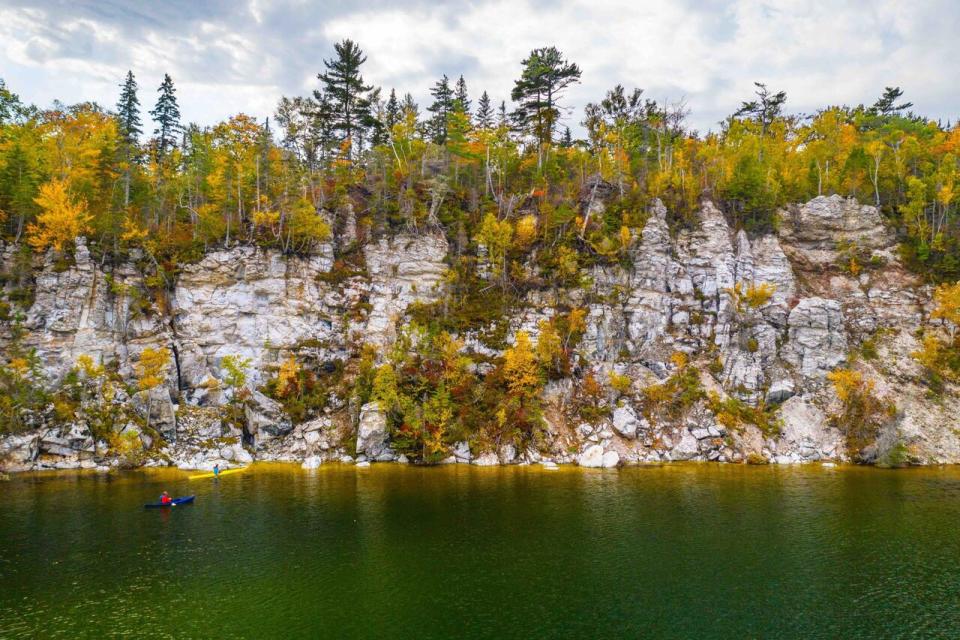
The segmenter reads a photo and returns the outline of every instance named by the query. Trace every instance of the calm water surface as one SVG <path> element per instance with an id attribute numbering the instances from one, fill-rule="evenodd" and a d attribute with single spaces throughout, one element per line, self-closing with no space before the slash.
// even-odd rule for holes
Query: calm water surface
<path id="1" fill-rule="evenodd" d="M 279 464 L 211 481 L 192 481 L 177 471 L 17 476 L 0 484 L 0 638 L 110 637 L 455 638 L 842 638 L 960 638 L 960 471 L 793 468 L 687 465 L 607 471 L 480 468 L 325 467 L 311 473 Z M 165 488 L 173 495 L 197 493 L 196 503 L 167 512 L 142 509 Z"/>

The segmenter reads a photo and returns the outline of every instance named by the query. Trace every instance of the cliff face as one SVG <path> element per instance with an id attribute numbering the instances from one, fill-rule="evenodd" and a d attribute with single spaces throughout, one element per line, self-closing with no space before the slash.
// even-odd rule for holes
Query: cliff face
<path id="1" fill-rule="evenodd" d="M 510 321 L 511 334 L 523 328 L 534 337 L 556 301 L 587 309 L 587 329 L 578 350 L 599 380 L 613 372 L 628 377 L 635 392 L 610 402 L 608 417 L 585 424 L 567 412 L 573 381 L 552 381 L 544 391 L 546 435 L 539 449 L 478 451 L 465 441 L 451 448 L 449 462 L 576 462 L 587 467 L 664 460 L 742 461 L 749 456 L 781 462 L 848 459 L 844 436 L 828 422 L 839 402 L 826 378 L 868 339 L 877 356 L 855 365 L 875 382 L 877 394 L 896 403 L 897 412 L 884 426 L 869 455 L 880 455 L 895 446 L 906 447 L 915 462 L 960 462 L 960 404 L 953 393 L 929 400 L 920 368 L 910 354 L 920 347 L 914 332 L 929 320 L 930 290 L 899 265 L 895 244 L 875 208 L 825 196 L 782 212 L 778 233 L 754 237 L 732 232 L 720 210 L 705 202 L 696 230 L 670 236 L 665 208 L 657 202 L 631 249 L 627 266 L 593 268 L 586 288 L 533 293 Z M 216 251 L 184 269 L 165 300 L 145 300 L 141 273 L 131 264 L 107 269 L 96 264 L 83 242 L 78 244 L 74 264 L 64 268 L 49 261 L 36 265 L 33 302 L 25 314 L 23 343 L 36 350 L 49 381 L 61 381 L 82 354 L 117 365 L 120 376 L 130 379 L 143 348 L 169 347 L 176 359 L 165 385 L 151 392 L 147 410 L 166 443 L 149 442 L 158 459 L 192 467 L 243 461 L 251 457 L 302 461 L 309 467 L 330 459 L 394 460 L 385 423 L 375 405 L 351 406 L 347 397 L 332 398 L 322 416 L 296 425 L 277 403 L 255 390 L 246 403 L 244 433 L 220 425 L 225 355 L 250 359 L 248 387 L 256 389 L 291 355 L 314 366 L 339 366 L 356 359 L 361 344 L 373 345 L 381 355 L 394 342 L 411 302 L 434 300 L 442 286 L 448 247 L 442 235 L 399 235 L 363 246 L 363 269 L 335 269 L 332 245 L 308 257 L 291 257 L 247 246 Z M 96 465 L 108 460 L 106 443 L 95 443 L 83 423 L 49 428 L 40 423 L 34 431 L 0 439 L 0 467 L 11 469 Z M 688 407 L 681 418 L 651 420 L 638 401 L 644 390 L 675 373 L 674 352 L 686 353 L 707 394 Z M 777 429 L 723 421 L 718 407 L 724 402 L 766 407 Z M 467 347 L 490 353 L 490 348 L 470 338 Z M 14 247 L 3 252 L 5 266 L 14 260 Z M 767 294 L 748 300 L 748 291 L 766 290 Z M 11 340 L 9 323 L 2 339 Z"/>

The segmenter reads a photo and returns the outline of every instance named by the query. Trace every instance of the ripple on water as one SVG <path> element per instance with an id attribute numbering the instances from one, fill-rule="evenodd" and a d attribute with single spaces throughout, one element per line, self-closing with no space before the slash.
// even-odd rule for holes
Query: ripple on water
<path id="1" fill-rule="evenodd" d="M 289 467 L 266 465 L 249 473 L 199 485 L 172 471 L 134 472 L 101 477 L 73 473 L 15 477 L 0 496 L 0 637 L 344 637 L 806 637 L 811 638 L 960 637 L 960 550 L 956 532 L 960 506 L 960 473 L 952 470 L 883 471 L 843 467 L 832 469 L 682 465 L 613 471 L 510 469 L 372 467 L 362 472 L 334 465 L 308 474 Z M 141 509 L 161 491 L 198 494 L 195 505 L 166 512 Z"/>

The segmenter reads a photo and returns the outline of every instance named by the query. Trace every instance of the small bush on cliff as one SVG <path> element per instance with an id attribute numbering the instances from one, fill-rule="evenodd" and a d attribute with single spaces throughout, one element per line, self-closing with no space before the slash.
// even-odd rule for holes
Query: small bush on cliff
<path id="1" fill-rule="evenodd" d="M 862 373 L 848 369 L 838 369 L 828 373 L 828 379 L 833 383 L 833 387 L 841 406 L 840 412 L 830 416 L 831 424 L 842 432 L 845 437 L 848 454 L 855 459 L 861 459 L 863 450 L 875 441 L 881 429 L 896 413 L 895 404 L 880 400 L 875 393 L 873 380 L 865 379 Z"/>
<path id="2" fill-rule="evenodd" d="M 730 431 L 740 430 L 746 425 L 755 425 L 766 437 L 774 437 L 780 433 L 781 425 L 775 414 L 775 409 L 767 406 L 762 400 L 756 407 L 732 396 L 723 399 L 715 392 L 711 392 L 708 397 L 708 403 L 718 422 Z"/>
<path id="3" fill-rule="evenodd" d="M 653 424 L 679 423 L 697 402 L 705 398 L 705 393 L 700 381 L 699 373 L 696 367 L 690 366 L 688 356 L 681 352 L 676 352 L 670 358 L 675 367 L 674 373 L 662 383 L 649 386 L 643 390 L 643 413 Z"/>
<path id="4" fill-rule="evenodd" d="M 40 361 L 34 349 L 26 349 L 23 344 L 24 331 L 18 317 L 11 326 L 11 339 L 8 345 L 6 360 L 0 364 L 0 432 L 13 433 L 29 427 L 28 417 L 41 414 L 47 406 L 50 397 L 45 388 L 46 382 Z"/>
<path id="5" fill-rule="evenodd" d="M 272 377 L 259 389 L 266 395 L 281 403 L 285 411 L 296 424 L 318 416 L 330 401 L 331 394 L 346 394 L 342 386 L 344 374 L 344 367 L 342 361 L 336 360 L 321 367 L 311 368 L 291 354 L 288 358 L 281 363 Z"/>
<path id="6" fill-rule="evenodd" d="M 538 357 L 537 347 L 525 332 L 518 332 L 514 344 L 505 351 L 503 357 L 480 363 L 463 353 L 463 342 L 442 331 L 435 333 L 421 326 L 413 325 L 401 333 L 383 363 L 377 366 L 375 353 L 365 347 L 354 387 L 354 396 L 359 402 L 376 401 L 385 413 L 394 448 L 415 460 L 432 463 L 446 457 L 452 444 L 465 439 L 483 449 L 497 448 L 506 444 L 521 445 L 537 442 L 542 424 L 539 401 L 546 374 Z M 477 364 L 483 364 L 488 370 L 483 374 L 477 373 Z"/>
<path id="7" fill-rule="evenodd" d="M 929 331 L 924 337 L 922 348 L 911 355 L 926 369 L 929 386 L 936 393 L 942 393 L 944 382 L 960 383 L 960 335 L 956 330 L 960 322 L 960 282 L 953 285 L 944 285 L 936 289 L 933 298 L 936 306 L 931 314 L 931 319 L 939 319 L 948 322 L 946 336 L 941 336 Z"/>

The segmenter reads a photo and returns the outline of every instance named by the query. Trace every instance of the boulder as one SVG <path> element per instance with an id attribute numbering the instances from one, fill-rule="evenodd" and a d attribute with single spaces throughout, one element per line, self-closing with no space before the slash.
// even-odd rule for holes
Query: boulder
<path id="1" fill-rule="evenodd" d="M 83 454 L 93 455 L 96 451 L 94 438 L 86 425 L 72 424 L 65 428 L 54 428 L 45 432 L 40 439 L 40 455 L 58 456 L 66 458 L 78 458 Z"/>
<path id="2" fill-rule="evenodd" d="M 292 430 L 291 422 L 284 412 L 281 404 L 258 391 L 252 391 L 249 396 L 244 407 L 246 422 L 246 432 L 252 439 L 254 446 L 258 447 L 271 439 L 289 434 Z"/>
<path id="3" fill-rule="evenodd" d="M 358 455 L 362 454 L 374 459 L 388 450 L 388 430 L 385 416 L 376 402 L 371 402 L 366 404 L 361 408 L 357 435 L 356 450 Z"/>
<path id="4" fill-rule="evenodd" d="M 595 468 L 599 468 L 603 466 L 604 462 L 604 450 L 602 446 L 598 444 L 591 444 L 583 450 L 577 459 L 577 464 L 582 467 Z"/>
<path id="5" fill-rule="evenodd" d="M 500 461 L 495 452 L 485 452 L 471 461 L 471 464 L 478 466 L 495 466 L 500 464 Z"/>
<path id="6" fill-rule="evenodd" d="M 676 461 L 690 460 L 696 457 L 699 453 L 699 441 L 688 429 L 681 429 L 679 440 L 675 441 L 673 448 L 669 453 L 669 459 Z"/>
<path id="7" fill-rule="evenodd" d="M 451 452 L 458 462 L 470 462 L 472 456 L 468 442 L 464 441 L 458 441 L 454 446 Z"/>
<path id="8" fill-rule="evenodd" d="M 850 243 L 861 249 L 870 250 L 881 250 L 893 245 L 893 237 L 883 223 L 879 210 L 873 206 L 860 204 L 853 198 L 846 199 L 839 195 L 817 197 L 804 204 L 792 207 L 781 216 L 780 235 L 802 259 L 814 265 L 829 265 L 835 263 L 838 255 L 837 246 L 843 243 Z"/>
<path id="9" fill-rule="evenodd" d="M 773 382 L 767 391 L 765 398 L 765 402 L 769 405 L 779 404 L 787 400 L 795 394 L 795 386 L 793 381 L 788 378 L 783 378 Z"/>
<path id="10" fill-rule="evenodd" d="M 836 429 L 829 426 L 828 419 L 824 411 L 806 398 L 794 395 L 782 404 L 779 411 L 779 417 L 782 423 L 781 434 L 776 444 L 776 461 L 812 461 L 842 457 L 844 449 L 842 434 Z"/>
<path id="11" fill-rule="evenodd" d="M 620 461 L 620 457 L 617 451 L 609 450 L 605 451 L 602 457 L 601 466 L 604 468 L 612 468 L 617 467 Z"/>
<path id="12" fill-rule="evenodd" d="M 36 431 L 26 433 L 9 435 L 0 437 L 0 470 L 8 472 L 29 470 L 40 452 L 40 433 Z"/>
<path id="13" fill-rule="evenodd" d="M 644 418 L 638 416 L 635 410 L 629 406 L 623 406 L 614 409 L 612 419 L 612 425 L 614 430 L 622 436 L 626 438 L 632 439 L 636 438 L 638 430 L 647 428 L 649 426 Z"/>
<path id="14" fill-rule="evenodd" d="M 305 458 L 301 465 L 301 468 L 306 469 L 315 469 L 322 465 L 323 461 L 321 457 L 317 455 L 313 455 Z"/>
<path id="15" fill-rule="evenodd" d="M 147 390 L 141 391 L 133 396 L 133 404 L 135 409 L 142 418 L 147 421 L 148 426 L 154 429 L 166 440 L 171 442 L 176 439 L 177 429 L 176 409 L 172 401 L 169 390 L 164 385 L 158 385 Z"/>

